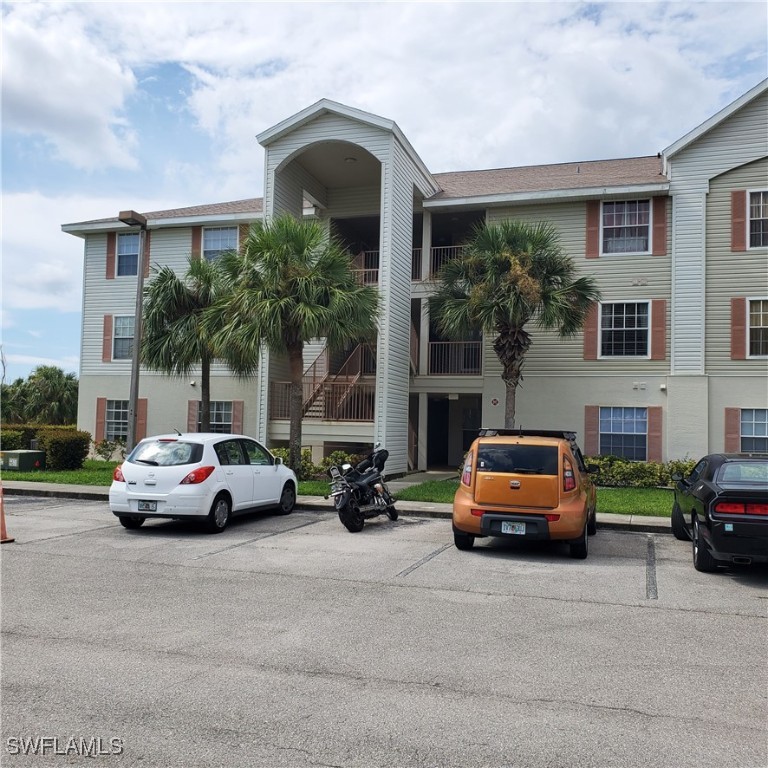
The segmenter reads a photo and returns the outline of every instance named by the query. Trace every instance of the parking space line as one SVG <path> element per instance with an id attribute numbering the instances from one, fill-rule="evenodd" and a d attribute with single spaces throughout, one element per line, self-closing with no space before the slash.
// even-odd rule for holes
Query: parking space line
<path id="1" fill-rule="evenodd" d="M 658 599 L 657 581 L 656 574 L 656 564 L 655 541 L 653 534 L 649 534 L 647 538 L 646 573 L 646 599 L 653 600 Z"/>
<path id="2" fill-rule="evenodd" d="M 444 545 L 421 559 L 401 572 L 397 574 L 397 577 L 404 577 L 408 575 L 417 568 L 429 561 L 450 547 L 454 546 L 452 542 Z"/>

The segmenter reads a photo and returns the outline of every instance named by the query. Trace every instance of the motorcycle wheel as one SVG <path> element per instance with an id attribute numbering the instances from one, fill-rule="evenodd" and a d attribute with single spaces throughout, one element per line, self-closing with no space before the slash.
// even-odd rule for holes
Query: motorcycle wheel
<path id="1" fill-rule="evenodd" d="M 364 522 L 365 518 L 358 505 L 355 501 L 350 500 L 348 504 L 338 510 L 339 519 L 349 532 L 353 533 L 361 531 L 364 526 Z"/>
<path id="2" fill-rule="evenodd" d="M 386 514 L 391 521 L 396 521 L 398 518 L 398 512 L 394 506 L 388 506 L 386 510 Z"/>

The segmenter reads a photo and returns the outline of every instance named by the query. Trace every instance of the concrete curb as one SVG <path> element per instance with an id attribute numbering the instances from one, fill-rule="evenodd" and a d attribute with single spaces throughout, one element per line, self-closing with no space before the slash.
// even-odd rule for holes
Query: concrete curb
<path id="1" fill-rule="evenodd" d="M 18 481 L 2 482 L 3 492 L 7 495 L 32 496 L 103 501 L 108 501 L 108 489 L 102 487 L 86 486 L 72 486 L 50 483 L 42 483 Z M 639 515 L 597 514 L 598 528 L 606 529 L 653 533 L 671 533 L 671 526 L 669 518 L 652 517 Z M 447 504 L 420 502 L 398 501 L 397 508 L 403 515 L 450 520 L 453 506 Z M 297 496 L 297 508 L 302 510 L 333 511 L 329 500 L 313 496 Z"/>

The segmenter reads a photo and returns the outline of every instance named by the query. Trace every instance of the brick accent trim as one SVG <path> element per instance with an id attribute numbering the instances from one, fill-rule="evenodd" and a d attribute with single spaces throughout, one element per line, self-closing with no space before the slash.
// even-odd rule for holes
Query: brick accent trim
<path id="1" fill-rule="evenodd" d="M 106 260 L 106 270 L 105 277 L 109 280 L 115 278 L 116 270 L 115 266 L 116 258 L 116 232 L 109 232 L 107 235 Z"/>
<path id="2" fill-rule="evenodd" d="M 666 360 L 666 300 L 660 299 L 656 299 L 651 301 L 651 360 Z"/>
<path id="3" fill-rule="evenodd" d="M 250 224 L 240 224 L 238 230 L 238 250 L 241 249 L 250 231 Z"/>
<path id="4" fill-rule="evenodd" d="M 96 442 L 101 442 L 105 437 L 106 410 L 107 398 L 99 397 L 96 401 L 96 414 L 94 440 Z"/>
<path id="5" fill-rule="evenodd" d="M 667 211 L 668 197 L 655 197 L 652 199 L 653 217 L 652 246 L 652 256 L 663 256 L 667 255 Z"/>
<path id="6" fill-rule="evenodd" d="M 191 257 L 194 259 L 202 259 L 202 226 L 193 226 L 191 229 Z"/>
<path id="7" fill-rule="evenodd" d="M 146 398 L 140 398 L 137 403 L 137 412 L 136 431 L 135 438 L 137 442 L 145 438 L 147 434 L 147 419 L 148 403 Z"/>
<path id="8" fill-rule="evenodd" d="M 662 407 L 655 406 L 647 408 L 647 426 L 648 430 L 647 441 L 647 461 L 661 462 L 663 454 L 663 434 L 662 429 L 663 411 Z"/>
<path id="9" fill-rule="evenodd" d="M 589 259 L 595 258 L 599 258 L 600 252 L 600 220 L 601 202 L 598 200 L 591 200 L 586 202 L 586 234 L 585 257 Z"/>
<path id="10" fill-rule="evenodd" d="M 731 252 L 741 252 L 747 250 L 746 235 L 747 199 L 746 190 L 735 190 L 731 192 Z"/>
<path id="11" fill-rule="evenodd" d="M 199 410 L 199 400 L 188 400 L 187 417 L 187 431 L 192 433 L 197 432 L 197 418 Z"/>
<path id="12" fill-rule="evenodd" d="M 149 277 L 150 271 L 150 264 L 151 242 L 151 232 L 147 230 L 144 234 L 145 238 L 144 247 L 144 276 L 145 278 Z"/>
<path id="13" fill-rule="evenodd" d="M 585 428 L 584 447 L 584 454 L 588 456 L 595 456 L 599 455 L 599 406 L 587 405 L 584 409 Z"/>
<path id="14" fill-rule="evenodd" d="M 731 300 L 731 360 L 745 360 L 747 349 L 747 302 L 745 297 L 733 297 Z"/>
<path id="15" fill-rule="evenodd" d="M 741 421 L 741 408 L 724 408 L 724 451 L 734 453 L 740 452 L 741 448 L 741 437 L 740 433 Z"/>
<path id="16" fill-rule="evenodd" d="M 112 362 L 113 321 L 113 315 L 104 315 L 103 320 L 102 358 L 102 362 L 107 363 Z"/>
<path id="17" fill-rule="evenodd" d="M 232 401 L 232 431 L 236 434 L 242 434 L 243 428 L 244 400 Z"/>
<path id="18" fill-rule="evenodd" d="M 598 320 L 598 305 L 595 301 L 590 308 L 587 314 L 583 330 L 583 360 L 598 360 L 598 341 L 599 337 Z"/>

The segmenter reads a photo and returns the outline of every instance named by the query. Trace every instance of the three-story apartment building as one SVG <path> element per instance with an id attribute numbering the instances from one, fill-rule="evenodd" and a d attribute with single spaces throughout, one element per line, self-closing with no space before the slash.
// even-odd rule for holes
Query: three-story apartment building
<path id="1" fill-rule="evenodd" d="M 445 260 L 457 257 L 472 229 L 480 222 L 508 219 L 552 222 L 579 271 L 596 277 L 602 293 L 581 335 L 568 339 L 534 329 L 515 414 L 519 425 L 576 430 L 587 454 L 616 454 L 640 460 L 665 460 L 720 450 L 768 451 L 768 84 L 766 80 L 659 154 L 647 157 L 432 174 L 394 122 L 324 99 L 257 136 L 265 151 L 264 198 L 146 213 L 145 264 L 139 264 L 139 231 L 111 218 L 64 225 L 63 231 L 84 238 L 84 289 L 78 425 L 98 439 L 126 436 L 137 275 L 151 264 L 167 264 L 183 273 L 190 256 L 209 259 L 237 246 L 251 222 L 283 212 L 319 218 L 349 247 L 362 280 L 379 285 L 382 309 L 376 343 L 329 354 L 320 339 L 306 348 L 303 442 L 318 456 L 338 448 L 352 449 L 380 441 L 390 450 L 389 472 L 457 465 L 478 427 L 503 425 L 504 386 L 491 338 L 441 339 L 428 313 L 433 276 Z M 213 367 L 211 416 L 215 429 L 249 433 L 276 447 L 288 439 L 287 363 L 280 355 L 263 355 L 258 376 L 244 383 L 219 364 Z M 196 429 L 199 423 L 199 379 L 180 380 L 141 370 L 137 434 Z"/>

